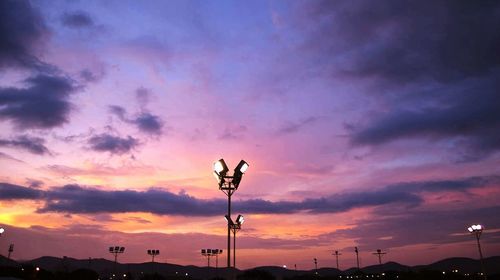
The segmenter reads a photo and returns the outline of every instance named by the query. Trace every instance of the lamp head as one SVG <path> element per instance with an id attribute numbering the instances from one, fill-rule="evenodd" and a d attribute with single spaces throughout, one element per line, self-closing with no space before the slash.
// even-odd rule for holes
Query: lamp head
<path id="1" fill-rule="evenodd" d="M 248 168 L 249 167 L 248 163 L 243 160 L 241 160 L 237 166 L 234 171 L 235 171 L 235 174 L 238 173 L 244 174 Z"/>
<path id="2" fill-rule="evenodd" d="M 214 171 L 217 175 L 221 176 L 225 176 L 226 174 L 229 170 L 224 160 L 222 158 L 214 163 Z"/>
<path id="3" fill-rule="evenodd" d="M 244 222 L 244 218 L 243 215 L 238 215 L 236 221 L 237 224 L 240 225 Z"/>
<path id="4" fill-rule="evenodd" d="M 125 247 L 120 247 L 120 253 L 123 253 L 125 249 Z"/>
<path id="5" fill-rule="evenodd" d="M 2 234 L 6 231 L 5 230 L 4 228 L 0 228 L 0 234 Z"/>

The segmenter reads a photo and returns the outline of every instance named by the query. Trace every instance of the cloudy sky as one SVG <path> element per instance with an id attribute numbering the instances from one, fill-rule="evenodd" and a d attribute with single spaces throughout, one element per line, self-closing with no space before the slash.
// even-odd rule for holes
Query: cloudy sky
<path id="1" fill-rule="evenodd" d="M 485 256 L 500 254 L 500 39 L 500 2 L 492 1 L 253 1 L 23 1 L 0 1 L 0 224 L 8 230 L 0 239 L 0 253 L 5 254 L 9 243 L 15 243 L 14 259 L 28 259 L 46 255 L 85 258 L 110 257 L 107 246 L 119 245 L 127 248 L 120 262 L 148 262 L 147 249 L 160 248 L 159 262 L 206 265 L 199 253 L 200 248 L 226 248 L 225 221 L 226 197 L 219 189 L 211 173 L 213 161 L 223 157 L 232 168 L 243 158 L 251 165 L 233 199 L 234 214 L 243 213 L 246 219 L 238 239 L 238 267 L 245 268 L 261 265 L 298 265 L 298 269 L 312 269 L 314 257 L 320 266 L 334 266 L 333 250 L 342 251 L 341 268 L 355 266 L 354 246 L 359 246 L 362 266 L 378 262 L 372 252 L 379 248 L 388 252 L 384 259 L 409 264 L 423 264 L 454 256 L 478 257 L 473 238 L 465 232 L 470 223 L 483 223 L 488 230 L 482 235 Z"/>

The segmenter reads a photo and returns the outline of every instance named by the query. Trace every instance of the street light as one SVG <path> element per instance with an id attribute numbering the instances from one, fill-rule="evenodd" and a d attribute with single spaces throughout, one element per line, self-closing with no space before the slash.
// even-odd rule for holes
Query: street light
<path id="1" fill-rule="evenodd" d="M 224 160 L 220 159 L 214 163 L 214 170 L 213 174 L 217 180 L 219 188 L 222 191 L 227 195 L 228 199 L 228 207 L 227 216 L 231 218 L 231 197 L 233 193 L 237 190 L 240 183 L 243 175 L 247 170 L 249 166 L 248 163 L 243 160 L 241 160 L 235 169 L 232 177 L 226 173 L 230 170 L 229 169 Z M 231 226 L 228 219 L 227 242 L 227 268 L 231 267 L 230 259 L 231 255 Z"/>
<path id="2" fill-rule="evenodd" d="M 244 222 L 244 218 L 241 214 L 237 216 L 236 223 L 227 215 L 225 217 L 228 222 L 233 233 L 233 267 L 236 268 L 236 234 L 241 228 L 242 223 Z"/>
<path id="3" fill-rule="evenodd" d="M 335 252 L 331 255 L 335 255 L 336 256 L 336 260 L 337 270 L 339 270 L 339 255 L 340 255 L 342 254 L 338 251 L 333 251 Z"/>
<path id="4" fill-rule="evenodd" d="M 482 225 L 478 224 L 474 225 L 470 225 L 472 226 L 468 227 L 468 230 L 470 233 L 475 235 L 477 242 L 478 249 L 480 257 L 481 269 L 482 267 L 483 275 L 485 280 L 487 279 L 487 275 L 485 269 L 485 267 L 483 261 L 483 257 L 481 248 L 480 243 L 480 237 L 484 228 Z"/>
<path id="5" fill-rule="evenodd" d="M 381 249 L 377 249 L 376 252 L 372 253 L 375 255 L 378 255 L 379 263 L 379 265 L 383 264 L 381 262 L 382 255 L 385 255 L 386 253 L 387 252 L 382 252 Z"/>
<path id="6" fill-rule="evenodd" d="M 5 231 L 5 229 L 1 227 L 0 228 L 0 237 Z"/>
<path id="7" fill-rule="evenodd" d="M 317 258 L 312 259 L 314 260 L 315 268 L 315 274 L 319 274 L 318 273 L 317 269 L 318 271 L 317 264 Z"/>
<path id="8" fill-rule="evenodd" d="M 357 266 L 358 270 L 360 270 L 359 259 L 359 252 L 358 247 L 355 247 L 355 250 L 357 262 Z"/>

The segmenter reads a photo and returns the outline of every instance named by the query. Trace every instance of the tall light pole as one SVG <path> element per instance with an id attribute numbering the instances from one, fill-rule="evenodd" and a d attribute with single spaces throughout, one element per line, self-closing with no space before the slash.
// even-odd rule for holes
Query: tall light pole
<path id="1" fill-rule="evenodd" d="M 244 218 L 242 215 L 238 215 L 235 223 L 229 216 L 225 216 L 226 220 L 229 222 L 231 229 L 233 233 L 233 267 L 236 268 L 236 234 L 241 228 L 242 223 L 244 222 Z"/>
<path id="2" fill-rule="evenodd" d="M 318 274 L 317 262 L 317 258 L 315 258 L 313 259 L 315 266 L 315 274 Z"/>
<path id="3" fill-rule="evenodd" d="M 355 247 L 355 250 L 357 262 L 357 266 L 358 270 L 360 270 L 359 259 L 359 252 L 358 247 Z"/>
<path id="4" fill-rule="evenodd" d="M 383 254 L 384 256 L 386 253 L 387 252 L 382 252 L 382 250 L 381 249 L 377 249 L 376 252 L 372 253 L 375 255 L 378 255 L 379 263 L 380 266 L 382 263 L 381 259 Z"/>
<path id="5" fill-rule="evenodd" d="M 147 250 L 147 254 L 151 256 L 152 256 L 152 262 L 154 263 L 155 256 L 159 255 L 160 253 L 161 252 L 157 249 L 149 249 L 151 250 Z"/>
<path id="6" fill-rule="evenodd" d="M 233 193 L 237 190 L 243 175 L 250 166 L 242 159 L 234 170 L 233 176 L 226 175 L 229 170 L 226 164 L 222 158 L 214 163 L 214 175 L 218 181 L 219 189 L 227 195 L 228 199 L 228 207 L 227 216 L 231 218 L 231 197 Z M 227 267 L 230 268 L 231 266 L 231 226 L 228 219 L 227 230 Z"/>
<path id="7" fill-rule="evenodd" d="M 10 244 L 8 251 L 8 259 L 12 258 L 11 257 L 11 255 L 14 250 L 14 244 Z"/>
<path id="8" fill-rule="evenodd" d="M 341 255 L 341 254 L 340 252 L 336 250 L 332 255 L 335 255 L 336 257 L 336 266 L 339 271 L 339 255 Z"/>
<path id="9" fill-rule="evenodd" d="M 114 272 L 116 275 L 116 270 L 117 260 L 118 254 L 120 254 L 124 253 L 125 247 L 115 246 L 113 247 L 109 247 L 109 253 L 113 254 L 114 256 Z"/>
<path id="10" fill-rule="evenodd" d="M 468 227 L 468 230 L 470 233 L 475 235 L 477 242 L 478 249 L 480 257 L 480 261 L 483 274 L 485 280 L 487 279 L 487 276 L 483 260 L 483 256 L 480 244 L 480 237 L 484 228 L 482 225 L 478 224 L 476 225 L 470 225 L 472 226 Z"/>

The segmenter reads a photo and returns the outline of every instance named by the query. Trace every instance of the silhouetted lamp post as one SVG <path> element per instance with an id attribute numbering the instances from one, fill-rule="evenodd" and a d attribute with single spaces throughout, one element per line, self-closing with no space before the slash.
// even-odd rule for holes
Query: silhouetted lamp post
<path id="1" fill-rule="evenodd" d="M 338 271 L 339 269 L 339 255 L 340 255 L 342 254 L 338 251 L 333 251 L 335 252 L 331 255 L 335 255 L 336 257 L 336 264 Z"/>
<path id="2" fill-rule="evenodd" d="M 483 261 L 483 257 L 480 242 L 480 237 L 484 228 L 482 225 L 478 224 L 476 225 L 470 225 L 472 226 L 468 227 L 468 230 L 470 233 L 475 235 L 477 242 L 478 249 L 480 257 L 480 261 L 484 279 L 487 279 L 487 277 L 484 264 Z"/>
<path id="3" fill-rule="evenodd" d="M 314 260 L 315 268 L 315 274 L 319 274 L 318 273 L 317 269 L 318 271 L 317 264 L 317 258 L 312 259 Z"/>
<path id="4" fill-rule="evenodd" d="M 113 254 L 114 256 L 114 271 L 116 274 L 116 270 L 117 260 L 118 254 L 120 254 L 124 253 L 125 247 L 116 246 L 114 247 L 109 247 L 109 253 Z"/>
<path id="5" fill-rule="evenodd" d="M 250 166 L 242 159 L 234 170 L 233 176 L 226 175 L 229 170 L 226 164 L 222 158 L 214 163 L 214 175 L 218 182 L 219 189 L 227 195 L 228 199 L 228 209 L 227 216 L 231 218 L 231 197 L 233 193 L 237 190 L 243 175 Z M 227 242 L 227 268 L 231 267 L 230 259 L 231 253 L 231 226 L 228 219 Z"/>
<path id="6" fill-rule="evenodd" d="M 14 244 L 10 244 L 8 251 L 8 259 L 12 258 L 11 257 L 11 255 L 14 250 Z"/>
<path id="7" fill-rule="evenodd" d="M 358 270 L 360 270 L 359 259 L 359 252 L 358 247 L 355 247 L 355 250 L 357 262 L 357 266 Z"/>
<path id="8" fill-rule="evenodd" d="M 155 256 L 159 255 L 160 253 L 160 251 L 156 249 L 150 249 L 152 250 L 147 250 L 147 254 L 151 256 L 152 256 L 152 262 L 154 263 Z"/>
<path id="9" fill-rule="evenodd" d="M 244 218 L 242 215 L 238 215 L 236 220 L 236 224 L 229 216 L 226 215 L 225 217 L 229 224 L 233 233 L 233 267 L 236 268 L 236 234 L 241 228 L 242 223 L 244 222 Z"/>
<path id="10" fill-rule="evenodd" d="M 386 252 L 382 252 L 381 249 L 377 249 L 376 252 L 372 253 L 375 255 L 378 255 L 379 263 L 380 266 L 382 263 L 381 261 L 382 255 L 386 254 Z"/>

